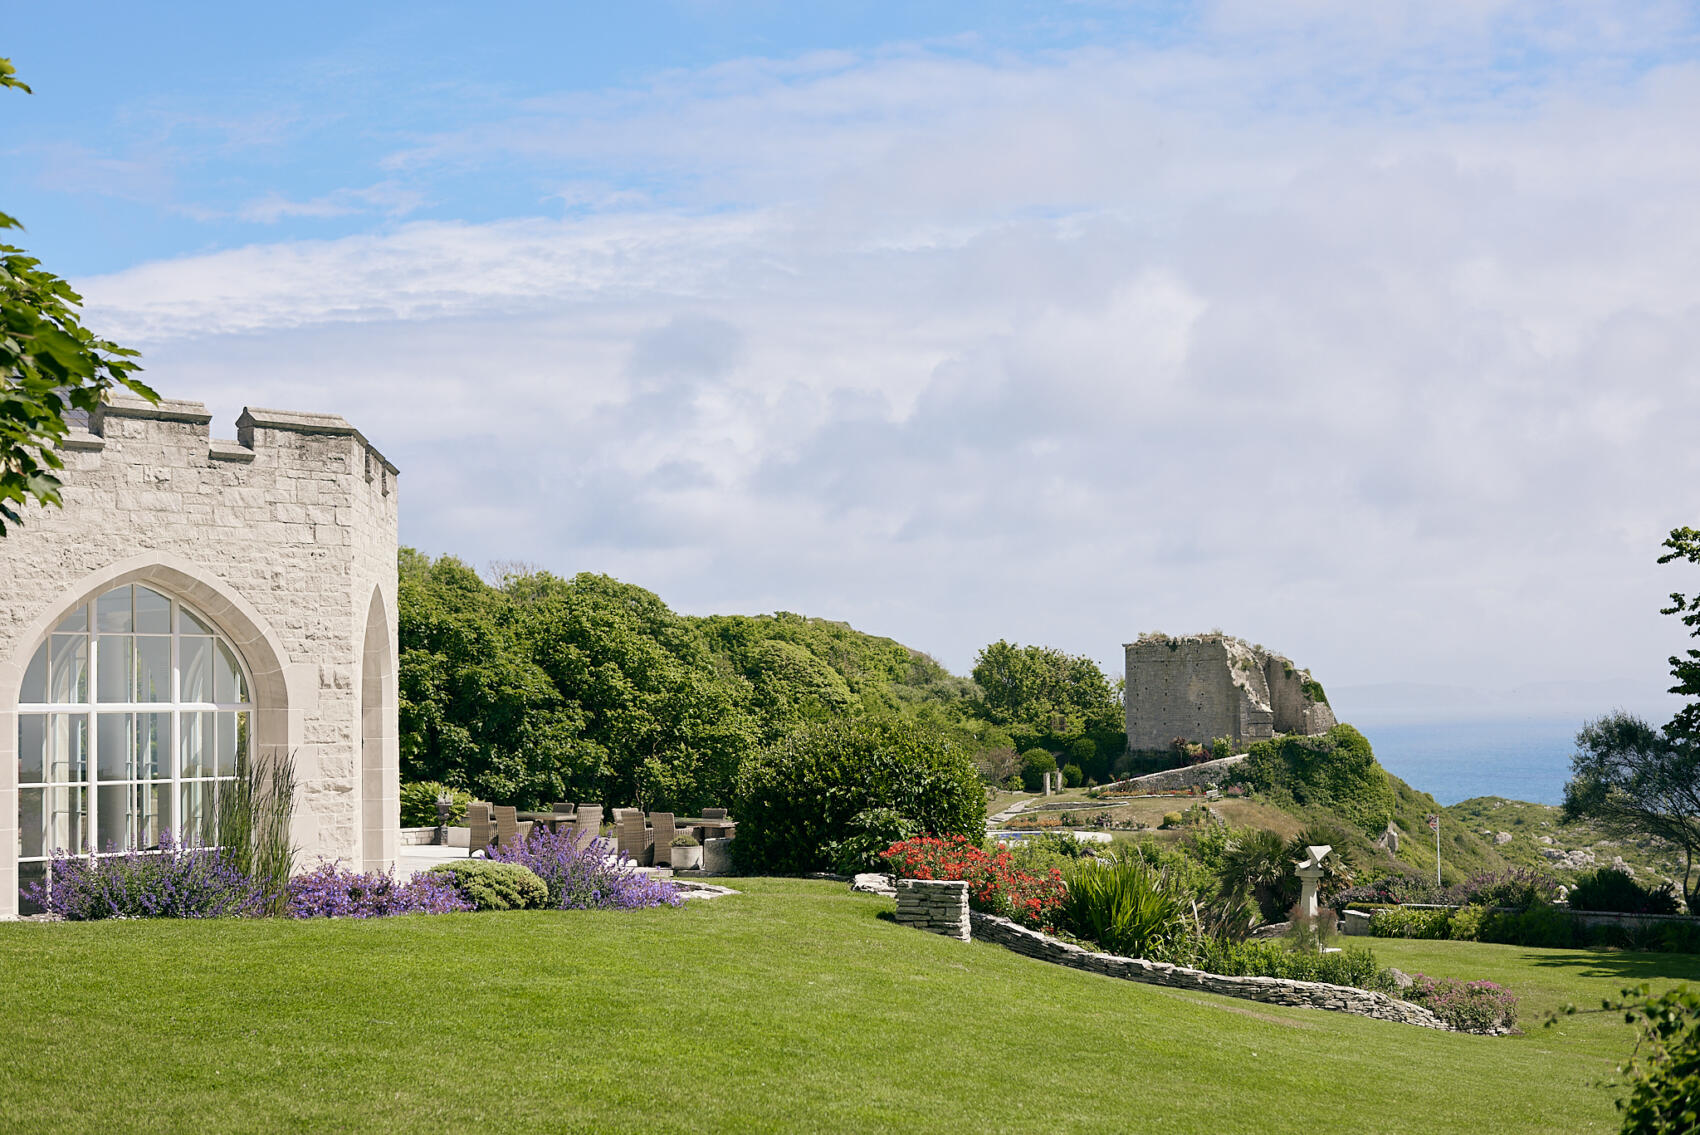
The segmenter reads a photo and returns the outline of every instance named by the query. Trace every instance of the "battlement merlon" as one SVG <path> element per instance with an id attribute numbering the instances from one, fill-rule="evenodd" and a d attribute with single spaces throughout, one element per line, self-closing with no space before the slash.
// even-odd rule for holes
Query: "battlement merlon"
<path id="1" fill-rule="evenodd" d="M 91 414 L 88 431 L 73 430 L 65 443 L 68 449 L 102 450 L 107 419 L 135 419 L 187 424 L 206 441 L 211 459 L 229 461 L 252 461 L 256 448 L 256 430 L 352 437 L 367 454 L 367 480 L 371 480 L 379 468 L 393 478 L 400 471 L 352 425 L 338 415 L 245 407 L 236 422 L 239 437 L 234 442 L 210 437 L 211 415 L 200 401 L 161 399 L 158 405 L 133 395 L 109 393 L 105 402 Z"/>

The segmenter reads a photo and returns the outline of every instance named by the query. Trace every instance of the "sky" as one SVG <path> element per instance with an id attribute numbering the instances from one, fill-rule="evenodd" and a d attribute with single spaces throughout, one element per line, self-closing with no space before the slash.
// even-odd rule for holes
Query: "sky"
<path id="1" fill-rule="evenodd" d="M 89 326 L 142 352 L 147 378 L 164 396 L 205 401 L 223 437 L 244 405 L 342 413 L 401 468 L 402 541 L 436 555 L 617 575 L 689 613 L 791 611 L 839 619 L 929 652 L 960 674 L 999 637 L 1092 656 L 1118 675 L 1122 645 L 1144 631 L 1227 631 L 1287 653 L 1330 688 L 1451 687 L 1491 699 L 1522 688 L 1586 714 L 1658 704 L 1684 630 L 1658 610 L 1672 590 L 1700 591 L 1700 568 L 1654 563 L 1670 528 L 1700 523 L 1700 16 L 1693 4 L 1308 0 L 1279 4 L 672 2 L 624 4 L 91 5 L 9 11 L 0 44 L 35 94 L 0 94 L 0 206 L 28 226 L 17 239 L 84 292 Z"/>

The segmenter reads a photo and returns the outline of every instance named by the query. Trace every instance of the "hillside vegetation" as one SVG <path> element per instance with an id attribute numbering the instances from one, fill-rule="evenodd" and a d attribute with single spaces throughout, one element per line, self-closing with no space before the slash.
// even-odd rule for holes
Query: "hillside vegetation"
<path id="1" fill-rule="evenodd" d="M 589 572 L 566 580 L 543 571 L 513 572 L 493 585 L 454 557 L 430 558 L 404 548 L 399 559 L 400 721 L 404 780 L 436 782 L 525 808 L 561 800 L 590 799 L 688 811 L 731 800 L 740 767 L 803 729 L 831 721 L 906 722 L 971 756 L 988 779 L 1001 784 L 1019 772 L 1021 753 L 1040 752 L 1060 767 L 1073 764 L 1082 778 L 1106 779 L 1125 746 L 1118 690 L 1091 661 L 1041 647 L 995 643 L 982 650 L 973 678 L 957 677 L 922 652 L 837 622 L 793 614 L 684 616 L 643 588 Z"/>

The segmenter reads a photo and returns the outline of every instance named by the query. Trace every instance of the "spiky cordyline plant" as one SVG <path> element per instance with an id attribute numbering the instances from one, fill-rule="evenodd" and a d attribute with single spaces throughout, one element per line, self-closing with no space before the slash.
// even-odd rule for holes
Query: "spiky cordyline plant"
<path id="1" fill-rule="evenodd" d="M 295 796 L 295 754 L 280 755 L 268 760 L 255 759 L 245 752 L 238 757 L 235 779 L 223 785 L 218 797 L 216 837 L 231 864 L 263 888 L 267 897 L 267 913 L 279 915 L 286 913 L 289 900 L 288 884 L 292 875 L 297 852 L 290 835 Z"/>

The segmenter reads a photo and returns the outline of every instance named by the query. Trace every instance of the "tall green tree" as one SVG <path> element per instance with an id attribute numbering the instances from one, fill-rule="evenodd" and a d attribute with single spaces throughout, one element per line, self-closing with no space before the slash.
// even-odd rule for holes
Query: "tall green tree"
<path id="1" fill-rule="evenodd" d="M 57 470 L 64 468 L 58 452 L 69 431 L 67 415 L 71 410 L 93 411 L 106 391 L 118 385 L 157 403 L 158 395 L 135 377 L 137 353 L 100 338 L 81 325 L 77 311 L 82 299 L 65 281 L 42 268 L 39 261 L 14 245 L 0 242 L 0 536 L 22 520 L 21 508 L 32 500 L 41 505 L 62 506 Z M 10 60 L 0 59 L 0 88 L 32 93 L 18 77 Z M 0 211 L 0 230 L 23 229 L 18 219 Z"/>
<path id="2" fill-rule="evenodd" d="M 1054 648 L 1030 645 L 1019 646 L 1000 640 L 980 650 L 971 675 L 980 688 L 986 716 L 1000 725 L 1024 725 L 1059 733 L 1075 732 L 1085 729 L 1120 729 L 1122 716 L 1121 699 L 1096 662 L 1084 656 L 1072 656 Z"/>
<path id="3" fill-rule="evenodd" d="M 1565 788 L 1564 812 L 1567 820 L 1591 819 L 1617 837 L 1650 836 L 1672 844 L 1683 853 L 1685 896 L 1691 911 L 1700 906 L 1700 890 L 1694 878 L 1695 856 L 1700 850 L 1700 700 L 1700 652 L 1692 648 L 1668 659 L 1675 683 L 1670 692 L 1691 698 L 1661 731 L 1633 715 L 1619 712 L 1587 723 L 1578 735 L 1571 777 Z M 1700 530 L 1679 526 L 1663 541 L 1660 565 L 1679 560 L 1700 565 Z M 1678 616 L 1694 637 L 1700 637 L 1700 592 L 1692 596 L 1671 592 L 1671 605 L 1661 612 Z"/>
<path id="4" fill-rule="evenodd" d="M 1690 698 L 1689 704 L 1680 709 L 1664 730 L 1668 735 L 1692 738 L 1700 736 L 1700 649 L 1690 648 L 1682 655 L 1669 657 L 1671 673 L 1676 683 L 1669 691 Z M 1685 526 L 1673 529 L 1662 545 L 1668 551 L 1657 559 L 1660 565 L 1679 560 L 1700 566 L 1700 531 Z M 1671 592 L 1671 606 L 1661 609 L 1661 613 L 1678 616 L 1693 637 L 1700 637 L 1700 592 L 1686 596 L 1679 592 Z"/>

